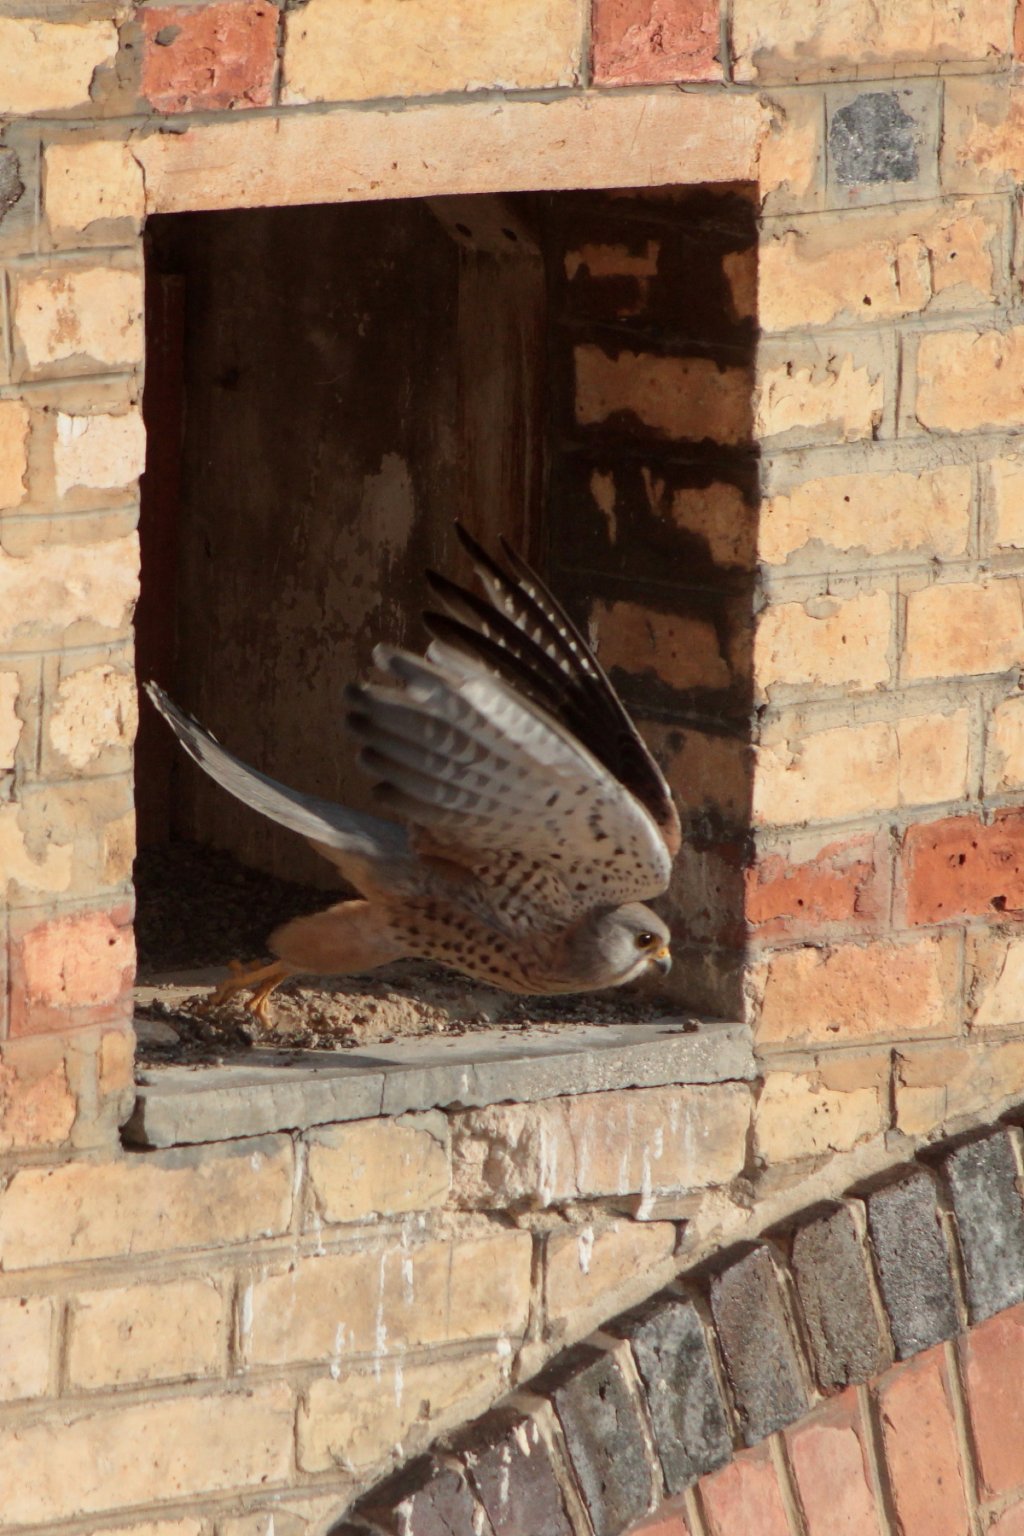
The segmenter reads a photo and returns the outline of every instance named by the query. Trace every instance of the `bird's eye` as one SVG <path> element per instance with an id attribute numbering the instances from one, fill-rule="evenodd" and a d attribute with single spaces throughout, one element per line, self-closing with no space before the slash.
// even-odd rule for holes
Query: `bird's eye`
<path id="1" fill-rule="evenodd" d="M 656 942 L 656 935 L 650 932 L 641 932 L 636 935 L 636 947 L 641 950 L 645 950 L 651 948 Z"/>

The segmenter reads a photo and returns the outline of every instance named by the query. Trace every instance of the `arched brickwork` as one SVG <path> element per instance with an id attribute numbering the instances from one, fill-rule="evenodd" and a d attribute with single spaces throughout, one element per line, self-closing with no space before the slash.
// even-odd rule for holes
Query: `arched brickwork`
<path id="1" fill-rule="evenodd" d="M 689 1274 L 570 1350 L 513 1398 L 370 1492 L 333 1527 L 332 1536 L 741 1536 L 1019 1536 L 1024 1530 L 1024 1201 L 1021 1194 L 1022 1134 L 1015 1124 L 1001 1124 L 940 1148 L 827 1207 L 810 1210 L 765 1241 L 725 1254 L 717 1265 Z"/>

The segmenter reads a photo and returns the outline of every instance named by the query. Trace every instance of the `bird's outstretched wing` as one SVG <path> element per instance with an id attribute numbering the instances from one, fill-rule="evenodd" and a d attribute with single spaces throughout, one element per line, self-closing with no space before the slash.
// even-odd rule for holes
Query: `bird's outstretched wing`
<path id="1" fill-rule="evenodd" d="M 145 691 L 188 753 L 203 770 L 233 796 L 274 821 L 304 836 L 360 888 L 364 888 L 366 871 L 384 864 L 396 874 L 409 856 L 408 838 L 403 828 L 390 821 L 357 812 L 288 787 L 247 765 L 225 749 L 195 721 L 181 711 L 157 685 L 147 682 Z"/>
<path id="2" fill-rule="evenodd" d="M 496 857 L 509 875 L 516 866 L 557 875 L 576 908 L 650 898 L 666 890 L 680 828 L 666 783 L 580 633 L 525 565 L 521 577 L 510 577 L 459 530 L 488 588 L 490 603 L 434 577 L 434 585 L 450 612 L 427 619 L 435 636 L 426 660 L 380 646 L 374 657 L 404 688 L 354 687 L 348 690 L 348 725 L 365 742 L 359 761 L 374 779 L 377 800 L 428 834 L 430 850 L 465 866 Z"/>

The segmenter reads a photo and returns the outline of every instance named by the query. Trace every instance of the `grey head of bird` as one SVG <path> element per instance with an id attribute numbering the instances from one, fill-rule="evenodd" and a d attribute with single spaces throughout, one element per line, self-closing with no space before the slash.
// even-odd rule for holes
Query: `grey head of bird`
<path id="1" fill-rule="evenodd" d="M 596 989 L 621 986 L 653 971 L 665 977 L 671 969 L 670 934 L 667 925 L 652 909 L 642 903 L 629 903 L 616 907 L 599 907 L 590 912 L 572 931 L 567 942 L 574 972 L 586 978 L 586 986 Z"/>

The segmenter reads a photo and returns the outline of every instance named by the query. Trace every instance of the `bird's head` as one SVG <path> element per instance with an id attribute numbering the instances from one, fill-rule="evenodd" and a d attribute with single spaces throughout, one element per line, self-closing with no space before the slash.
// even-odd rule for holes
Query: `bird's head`
<path id="1" fill-rule="evenodd" d="M 670 933 L 665 923 L 651 908 L 639 903 L 630 903 L 614 908 L 604 908 L 590 914 L 577 927 L 572 938 L 573 962 L 588 978 L 588 984 L 593 989 L 619 986 L 654 972 L 664 977 L 671 970 Z"/>

